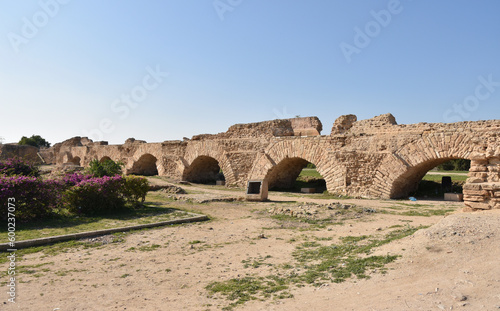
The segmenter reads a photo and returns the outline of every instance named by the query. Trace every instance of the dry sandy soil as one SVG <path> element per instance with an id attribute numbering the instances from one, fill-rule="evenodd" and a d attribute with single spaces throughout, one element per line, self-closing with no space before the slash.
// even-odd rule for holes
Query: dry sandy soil
<path id="1" fill-rule="evenodd" d="M 313 241 L 326 245 L 338 242 L 340 237 L 365 235 L 382 236 L 402 226 L 431 226 L 407 237 L 376 248 L 373 255 L 397 254 L 402 256 L 387 265 L 387 274 L 369 271 L 370 279 L 351 278 L 341 283 L 327 283 L 319 287 L 308 285 L 301 287 L 291 285 L 288 291 L 294 298 L 253 300 L 237 306 L 236 310 L 500 310 L 500 211 L 461 213 L 462 203 L 428 201 L 397 205 L 403 209 L 418 204 L 439 208 L 453 208 L 457 211 L 446 216 L 407 216 L 369 212 L 343 216 L 342 224 L 333 224 L 323 227 L 296 221 L 285 222 L 271 217 L 267 210 L 271 207 L 299 205 L 285 201 L 314 201 L 314 199 L 273 195 L 270 202 L 262 203 L 236 202 L 216 202 L 202 205 L 173 200 L 173 205 L 209 215 L 212 221 L 141 231 L 127 235 L 124 241 L 91 248 L 69 248 L 59 254 L 47 256 L 42 252 L 26 255 L 17 263 L 31 272 L 19 273 L 16 304 L 8 303 L 5 289 L 0 300 L 0 310 L 220 310 L 231 302 L 219 294 L 209 295 L 205 287 L 212 282 L 244 277 L 249 275 L 262 276 L 272 275 L 281 264 L 295 262 L 292 254 L 302 242 Z M 395 201 L 364 200 L 341 200 L 342 204 L 353 204 L 371 211 L 395 205 Z M 241 191 L 209 190 L 214 195 L 241 195 Z M 186 187 L 200 197 L 208 188 Z M 263 264 L 255 267 L 244 264 L 258 260 Z M 323 204 L 340 200 L 316 200 Z"/>

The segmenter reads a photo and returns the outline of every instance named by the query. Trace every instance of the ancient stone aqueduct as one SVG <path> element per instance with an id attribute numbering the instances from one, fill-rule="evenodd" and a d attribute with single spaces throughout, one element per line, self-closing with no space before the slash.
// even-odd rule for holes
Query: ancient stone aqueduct
<path id="1" fill-rule="evenodd" d="M 309 162 L 313 163 L 326 182 L 327 190 L 331 193 L 372 198 L 403 198 L 413 191 L 427 171 L 438 165 L 451 159 L 468 159 L 472 161 L 468 179 L 464 187 L 464 203 L 470 209 L 487 209 L 500 208 L 500 120 L 451 123 L 423 123 L 399 126 L 391 113 L 370 119 L 358 121 L 355 115 L 340 116 L 335 122 L 329 135 L 320 135 L 322 124 L 317 117 L 285 119 L 246 124 L 237 124 L 230 127 L 227 132 L 212 135 L 208 134 L 198 135 L 183 141 L 169 141 L 153 143 L 129 139 L 122 145 L 109 145 L 105 142 L 93 142 L 86 138 L 75 137 L 40 152 L 46 162 L 63 165 L 74 164 L 85 166 L 94 159 L 102 160 L 108 158 L 125 163 L 125 173 L 168 176 L 175 180 L 198 182 L 213 180 L 222 168 L 227 186 L 246 187 L 249 180 L 264 180 L 271 190 L 274 186 L 285 187 L 293 183 L 304 166 Z"/>

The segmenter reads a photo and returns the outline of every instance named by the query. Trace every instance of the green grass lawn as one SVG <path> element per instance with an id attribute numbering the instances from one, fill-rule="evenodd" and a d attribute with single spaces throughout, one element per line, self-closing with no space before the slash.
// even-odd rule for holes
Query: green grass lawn
<path id="1" fill-rule="evenodd" d="M 323 178 L 317 170 L 313 168 L 304 168 L 299 175 L 299 179 L 301 177 L 312 177 L 320 179 L 324 179 Z"/>
<path id="2" fill-rule="evenodd" d="M 159 222 L 190 217 L 190 213 L 173 207 L 166 202 L 162 202 L 160 198 L 153 194 L 148 194 L 147 199 L 143 207 L 135 209 L 128 209 L 112 215 L 91 217 L 83 216 L 59 216 L 58 218 L 31 222 L 27 223 L 16 223 L 16 239 L 17 241 L 83 232 L 90 231 L 123 227 L 144 224 Z M 0 243 L 8 243 L 7 226 L 0 229 Z"/>
<path id="3" fill-rule="evenodd" d="M 461 171 L 445 170 L 438 170 L 434 171 L 434 170 L 431 172 L 443 173 L 443 175 L 446 175 L 448 173 L 454 173 L 467 174 L 470 172 L 468 171 Z"/>
<path id="4" fill-rule="evenodd" d="M 423 179 L 422 180 L 438 182 L 439 183 L 441 183 L 442 177 L 445 176 L 450 176 L 453 183 L 454 182 L 465 182 L 468 177 L 466 176 L 468 175 L 448 175 L 445 173 L 441 174 L 443 175 L 439 174 L 429 174 L 425 175 Z"/>

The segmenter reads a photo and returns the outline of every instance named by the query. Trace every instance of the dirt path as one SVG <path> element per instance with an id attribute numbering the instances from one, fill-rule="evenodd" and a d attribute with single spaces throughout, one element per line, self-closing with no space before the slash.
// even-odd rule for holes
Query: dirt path
<path id="1" fill-rule="evenodd" d="M 17 304 L 8 303 L 5 291 L 0 302 L 0 310 L 220 310 L 231 302 L 218 295 L 210 297 L 205 287 L 212 282 L 250 276 L 254 277 L 274 275 L 285 264 L 294 264 L 292 253 L 303 243 L 309 241 L 328 245 L 338 242 L 340 237 L 365 235 L 380 236 L 404 226 L 434 225 L 411 236 L 377 248 L 374 254 L 395 254 L 403 256 L 391 263 L 387 274 L 370 273 L 371 279 L 352 278 L 342 283 L 332 283 L 319 287 L 308 285 L 301 287 L 291 286 L 289 290 L 294 298 L 256 300 L 237 306 L 234 310 L 451 310 L 495 310 L 500 304 L 500 246 L 500 212 L 458 213 L 448 216 L 406 216 L 383 213 L 364 213 L 327 226 L 310 225 L 296 220 L 284 221 L 270 217 L 267 211 L 271 206 L 291 206 L 286 201 L 303 202 L 301 198 L 271 195 L 272 202 L 258 203 L 243 202 L 199 204 L 175 201 L 171 204 L 209 215 L 213 221 L 143 231 L 126 236 L 123 242 L 88 248 L 70 248 L 53 255 L 45 255 L 41 252 L 28 255 L 18 261 Z M 357 204 L 364 207 L 386 207 L 398 201 L 358 200 L 341 200 L 345 204 Z M 453 207 L 459 211 L 463 205 L 458 203 L 429 201 L 424 204 L 434 207 Z M 211 190 L 211 195 L 241 195 L 241 191 Z M 206 192 L 203 187 L 190 186 L 193 191 Z M 414 209 L 410 206 L 395 204 L 402 208 Z"/>

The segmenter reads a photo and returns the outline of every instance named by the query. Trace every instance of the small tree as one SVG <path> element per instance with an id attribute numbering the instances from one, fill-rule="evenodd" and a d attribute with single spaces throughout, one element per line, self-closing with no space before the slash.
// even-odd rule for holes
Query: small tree
<path id="1" fill-rule="evenodd" d="M 21 145 L 28 145 L 38 147 L 38 148 L 43 147 L 50 147 L 50 143 L 48 142 L 43 138 L 39 135 L 32 135 L 30 138 L 23 136 L 20 140 L 18 144 Z"/>
<path id="2" fill-rule="evenodd" d="M 98 160 L 92 160 L 89 164 L 87 171 L 90 175 L 91 174 L 96 177 L 110 176 L 121 175 L 122 171 L 121 167 L 124 165 L 122 162 L 116 162 L 110 159 L 103 162 L 99 162 Z"/>

